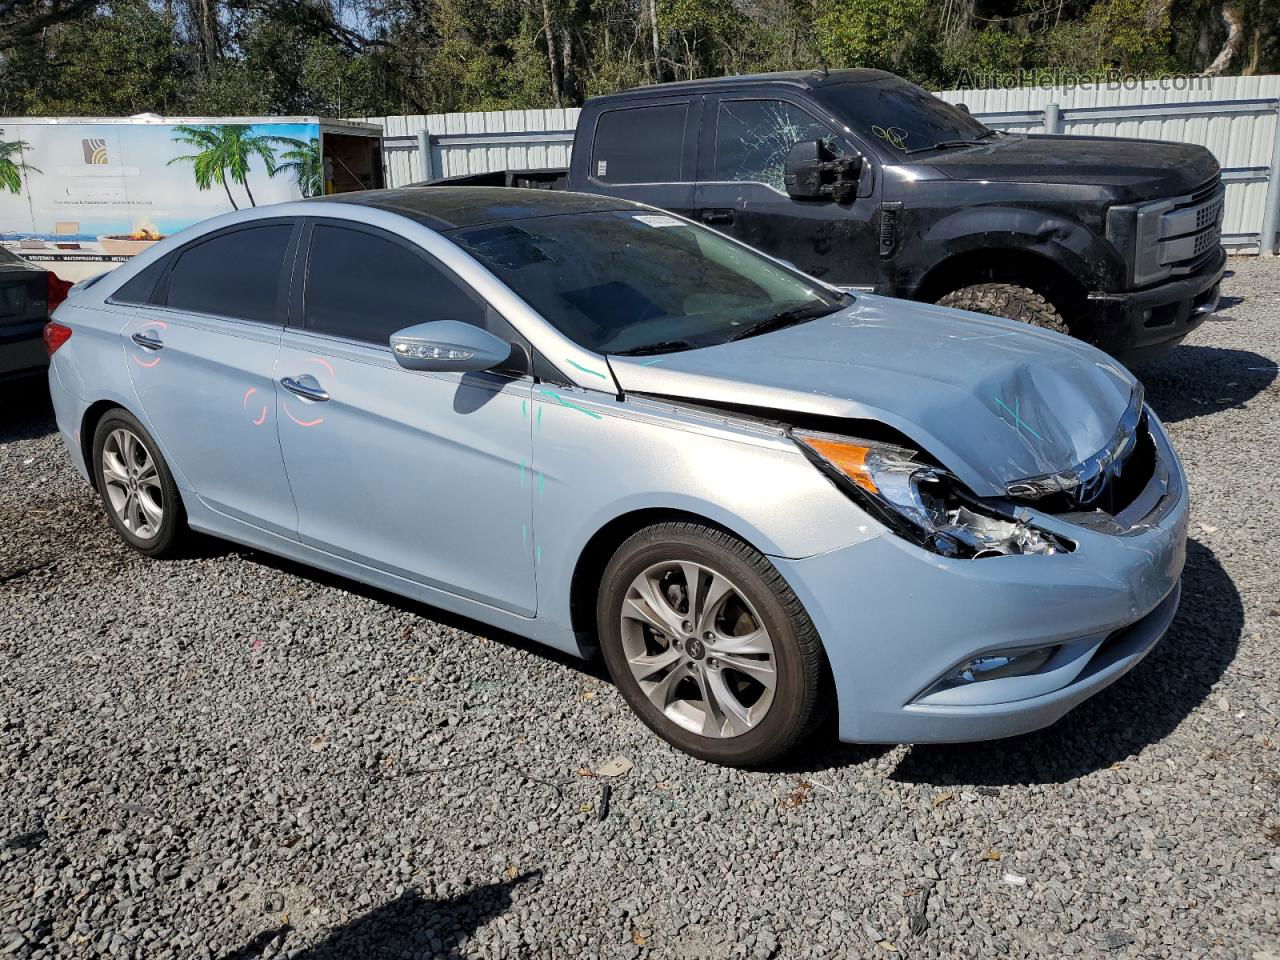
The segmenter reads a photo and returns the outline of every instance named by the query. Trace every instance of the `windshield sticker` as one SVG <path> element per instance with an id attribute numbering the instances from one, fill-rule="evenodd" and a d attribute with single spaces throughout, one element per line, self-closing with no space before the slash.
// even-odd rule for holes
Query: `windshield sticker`
<path id="1" fill-rule="evenodd" d="M 607 160 L 601 160 L 597 162 L 597 167 L 596 176 L 599 178 L 604 178 L 607 174 Z"/>
<path id="2" fill-rule="evenodd" d="M 871 129 L 873 134 L 889 143 L 896 148 L 900 150 L 906 150 L 906 139 L 909 135 L 908 131 L 901 128 L 892 126 L 887 128 L 876 125 L 873 125 Z"/>
<path id="3" fill-rule="evenodd" d="M 652 227 L 666 227 L 681 226 L 682 222 L 674 217 L 663 215 L 636 215 L 634 219 Z"/>

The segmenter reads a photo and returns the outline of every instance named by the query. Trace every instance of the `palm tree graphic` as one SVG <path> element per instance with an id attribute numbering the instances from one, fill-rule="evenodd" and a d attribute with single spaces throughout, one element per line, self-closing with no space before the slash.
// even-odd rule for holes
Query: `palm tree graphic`
<path id="1" fill-rule="evenodd" d="M 26 163 L 23 158 L 23 152 L 30 149 L 30 144 L 22 140 L 6 141 L 2 140 L 4 131 L 0 128 L 0 187 L 16 194 L 21 193 L 24 174 L 43 172 Z"/>
<path id="2" fill-rule="evenodd" d="M 323 191 L 323 177 L 319 138 L 313 137 L 307 142 L 292 138 L 270 138 L 282 146 L 290 147 L 280 154 L 281 163 L 270 171 L 272 176 L 280 172 L 291 172 L 303 197 L 312 197 L 321 195 Z"/>
<path id="3" fill-rule="evenodd" d="M 229 125 L 211 126 L 179 125 L 174 127 L 172 141 L 197 148 L 197 153 L 175 157 L 167 163 L 191 162 L 196 186 L 202 190 L 211 189 L 214 183 L 222 184 L 233 209 L 239 209 L 230 190 L 229 181 L 233 181 L 243 186 L 251 206 L 257 206 L 248 183 L 251 159 L 256 155 L 265 163 L 269 177 L 276 174 L 274 145 L 278 145 L 288 138 L 253 134 L 251 125 Z"/>

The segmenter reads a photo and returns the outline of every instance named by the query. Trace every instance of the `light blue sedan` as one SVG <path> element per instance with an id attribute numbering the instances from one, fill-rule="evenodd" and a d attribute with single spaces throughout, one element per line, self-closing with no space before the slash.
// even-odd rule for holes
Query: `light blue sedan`
<path id="1" fill-rule="evenodd" d="M 587 657 L 601 652 L 620 690 L 644 722 L 682 750 L 723 764 L 763 764 L 798 746 L 832 708 L 844 741 L 957 741 L 1004 736 L 1045 726 L 1131 668 L 1162 636 L 1177 608 L 1187 520 L 1186 477 L 1134 378 L 1104 354 L 1074 339 L 1005 320 L 837 290 L 698 224 L 626 201 L 555 192 L 452 187 L 373 192 L 238 211 L 172 236 L 109 275 L 76 287 L 46 329 L 57 423 L 70 455 L 127 543 L 152 557 L 173 553 L 188 530 L 211 534 L 344 575 Z"/>

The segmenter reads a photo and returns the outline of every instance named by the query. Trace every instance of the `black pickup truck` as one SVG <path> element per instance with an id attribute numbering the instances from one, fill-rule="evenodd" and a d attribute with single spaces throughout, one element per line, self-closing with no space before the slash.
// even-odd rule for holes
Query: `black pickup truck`
<path id="1" fill-rule="evenodd" d="M 1158 354 L 1180 342 L 1215 309 L 1226 258 L 1220 243 L 1224 190 L 1217 161 L 1200 146 L 1132 139 L 1010 134 L 988 128 L 967 112 L 888 72 L 854 69 L 732 77 L 649 86 L 589 100 L 581 112 L 569 170 L 498 171 L 437 182 L 568 189 L 641 201 L 704 222 L 834 285 L 995 314 L 1071 333 L 1129 362 Z"/>

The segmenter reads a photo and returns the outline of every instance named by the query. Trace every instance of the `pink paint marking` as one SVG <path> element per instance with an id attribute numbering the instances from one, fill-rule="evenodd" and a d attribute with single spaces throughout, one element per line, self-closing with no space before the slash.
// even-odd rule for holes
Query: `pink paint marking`
<path id="1" fill-rule="evenodd" d="M 166 322 L 158 320 L 148 320 L 141 325 L 140 329 L 146 329 L 150 327 L 154 327 L 163 329 L 167 329 L 168 325 Z"/>
<path id="2" fill-rule="evenodd" d="M 260 652 L 263 646 L 262 638 L 258 637 L 251 642 L 251 650 L 255 653 Z"/>
<path id="3" fill-rule="evenodd" d="M 299 420 L 289 409 L 286 402 L 287 401 L 281 401 L 286 413 L 293 422 L 299 426 L 304 427 L 311 427 L 323 423 L 323 417 L 308 421 Z"/>
<path id="4" fill-rule="evenodd" d="M 324 367 L 331 377 L 335 374 L 333 367 L 325 359 L 318 357 L 307 357 L 308 362 L 314 362 Z"/>
<path id="5" fill-rule="evenodd" d="M 249 399 L 258 389 L 251 386 L 244 394 L 242 402 L 242 406 L 247 410 L 247 403 Z"/>
<path id="6" fill-rule="evenodd" d="M 139 366 L 145 368 L 149 368 L 153 367 L 159 363 L 161 358 L 160 357 L 156 357 L 149 362 L 142 361 L 138 356 L 134 355 L 132 360 Z"/>
<path id="7" fill-rule="evenodd" d="M 261 426 L 267 417 L 268 410 L 266 405 L 263 405 L 260 416 L 251 422 L 256 426 Z"/>

